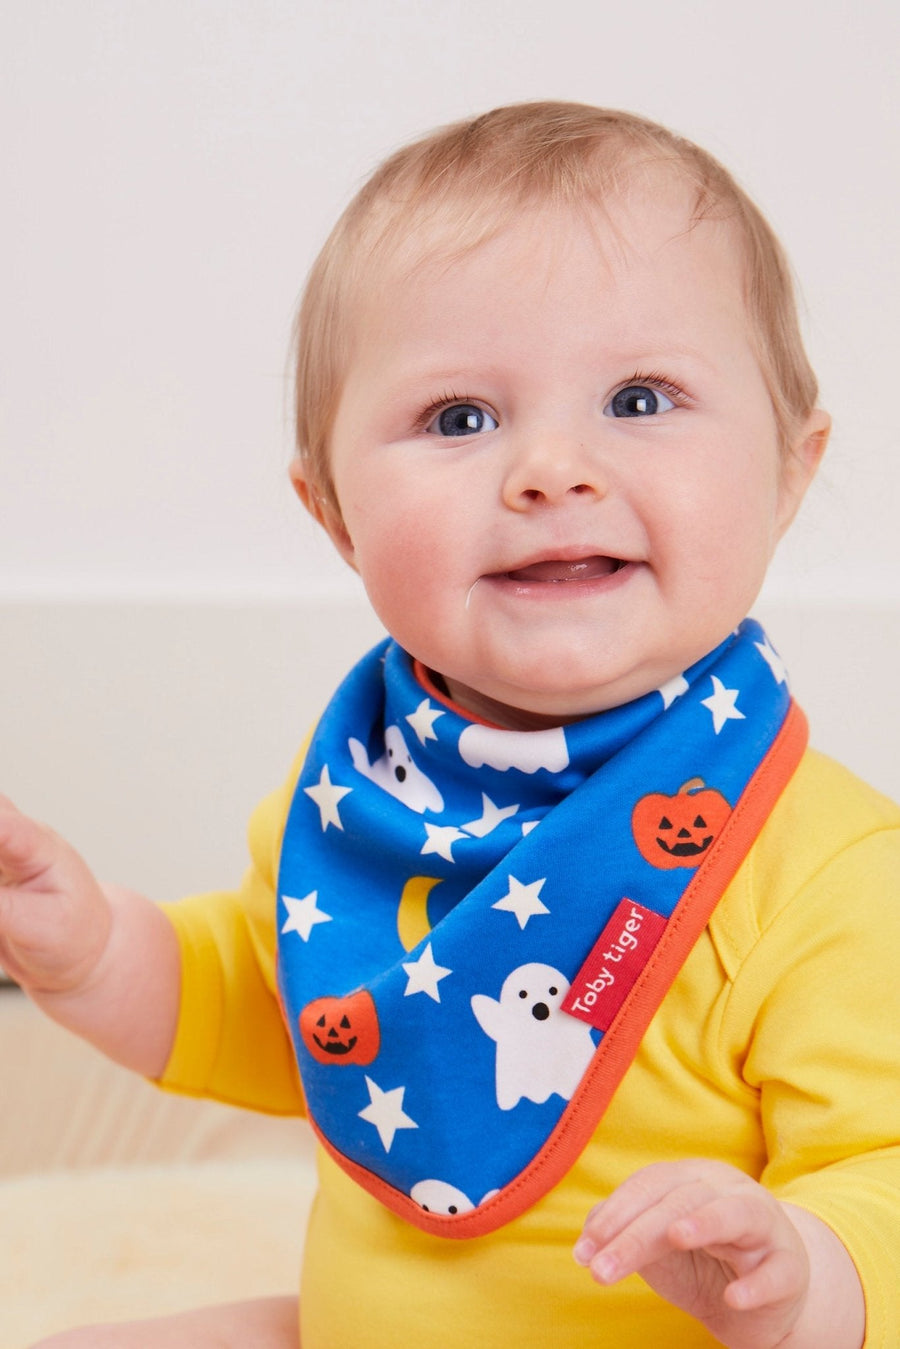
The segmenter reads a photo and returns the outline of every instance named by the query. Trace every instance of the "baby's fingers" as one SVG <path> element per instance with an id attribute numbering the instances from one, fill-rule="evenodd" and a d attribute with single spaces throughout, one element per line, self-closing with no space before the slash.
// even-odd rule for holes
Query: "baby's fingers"
<path id="1" fill-rule="evenodd" d="M 56 847 L 49 831 L 19 811 L 9 798 L 0 795 L 0 885 L 23 885 L 41 875 L 54 862 Z"/>
<path id="2" fill-rule="evenodd" d="M 576 1246 L 576 1258 L 586 1265 L 589 1247 L 598 1250 L 605 1246 L 645 1215 L 654 1214 L 653 1225 L 667 1225 L 691 1213 L 701 1204 L 722 1193 L 728 1184 L 746 1183 L 746 1176 L 723 1164 L 700 1159 L 692 1159 L 669 1163 L 655 1163 L 641 1169 L 622 1182 L 605 1201 L 599 1204 L 588 1214 L 581 1239 Z"/>
<path id="3" fill-rule="evenodd" d="M 85 862 L 72 847 L 50 829 L 23 814 L 5 797 L 0 800 L 0 964 L 32 994 L 70 990 L 93 969 L 109 935 L 110 906 Z"/>
<path id="4" fill-rule="evenodd" d="M 722 1293 L 726 1303 L 736 1310 L 745 1311 L 774 1306 L 791 1301 L 808 1284 L 809 1264 L 805 1245 L 776 1200 L 762 1191 L 758 1194 L 736 1194 L 718 1198 L 672 1224 L 669 1237 L 674 1247 L 683 1251 L 706 1250 L 727 1259 L 737 1276 Z"/>
<path id="5" fill-rule="evenodd" d="M 791 1252 L 779 1250 L 772 1253 L 759 1264 L 753 1272 L 731 1282 L 724 1291 L 723 1299 L 733 1310 L 744 1312 L 785 1307 L 796 1301 L 803 1293 L 808 1283 L 808 1267 L 805 1261 Z"/>
<path id="6" fill-rule="evenodd" d="M 575 1259 L 589 1267 L 593 1276 L 601 1283 L 612 1283 L 657 1262 L 676 1249 L 671 1236 L 673 1228 L 693 1215 L 714 1197 L 714 1192 L 704 1179 L 692 1178 L 656 1194 L 634 1183 L 624 1186 L 604 1205 L 590 1216 L 583 1235 L 575 1247 Z"/>

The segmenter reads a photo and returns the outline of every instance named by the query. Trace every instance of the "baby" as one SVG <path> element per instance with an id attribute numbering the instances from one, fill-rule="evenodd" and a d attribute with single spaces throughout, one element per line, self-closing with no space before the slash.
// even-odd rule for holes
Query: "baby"
<path id="1" fill-rule="evenodd" d="M 585 1345 L 841 1349 L 895 1344 L 900 1316 L 899 906 L 900 810 L 812 750 L 776 651 L 747 613 L 822 456 L 829 428 L 799 336 L 788 269 L 772 230 L 723 169 L 699 148 L 638 117 L 574 104 L 505 107 L 417 142 L 386 161 L 345 212 L 313 269 L 298 323 L 296 491 L 363 583 L 389 635 L 342 683 L 283 787 L 251 821 L 252 865 L 240 890 L 163 906 L 98 884 L 66 843 L 4 802 L 0 816 L 0 960 L 50 1015 L 166 1088 L 309 1117 L 320 1141 L 320 1188 L 307 1237 L 300 1303 L 289 1297 L 55 1336 L 53 1346 L 248 1346 L 584 1349 Z"/>

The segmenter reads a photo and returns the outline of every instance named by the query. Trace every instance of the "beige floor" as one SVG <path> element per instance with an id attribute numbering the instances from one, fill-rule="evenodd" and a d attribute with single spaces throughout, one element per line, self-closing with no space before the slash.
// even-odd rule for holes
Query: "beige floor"
<path id="1" fill-rule="evenodd" d="M 16 990 L 1 989 L 0 996 L 0 1340 L 3 1349 L 24 1349 L 40 1336 L 81 1322 L 159 1314 L 205 1303 L 296 1290 L 306 1215 L 313 1191 L 312 1148 L 303 1122 L 269 1119 L 219 1106 L 167 1096 L 119 1069 L 42 1018 Z"/>

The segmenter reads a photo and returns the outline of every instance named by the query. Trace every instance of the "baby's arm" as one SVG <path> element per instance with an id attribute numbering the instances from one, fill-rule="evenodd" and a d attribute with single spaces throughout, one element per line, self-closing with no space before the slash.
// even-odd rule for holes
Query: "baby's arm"
<path id="1" fill-rule="evenodd" d="M 860 1349 L 865 1335 L 865 1306 L 859 1277 L 846 1249 L 830 1229 L 808 1211 L 782 1202 L 742 1172 L 720 1162 L 694 1160 L 651 1165 L 635 1174 L 590 1213 L 574 1254 L 600 1284 L 610 1284 L 638 1272 L 659 1294 L 704 1324 L 720 1343 L 734 1349 Z"/>
<path id="2" fill-rule="evenodd" d="M 0 963 L 48 1015 L 94 1044 L 116 1061 L 151 1078 L 162 1074 L 174 1039 L 180 997 L 180 956 L 174 930 L 163 912 L 147 898 L 120 888 L 101 886 L 76 851 L 50 830 L 25 816 L 7 799 L 0 796 Z"/>

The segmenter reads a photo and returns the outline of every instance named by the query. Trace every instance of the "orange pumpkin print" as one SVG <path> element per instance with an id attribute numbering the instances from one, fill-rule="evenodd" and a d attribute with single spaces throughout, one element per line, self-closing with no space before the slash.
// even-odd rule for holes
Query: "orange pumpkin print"
<path id="1" fill-rule="evenodd" d="M 365 989 L 342 997 L 323 997 L 310 1002 L 301 1012 L 298 1020 L 303 1043 L 317 1061 L 328 1064 L 347 1064 L 368 1065 L 377 1056 L 380 1045 L 380 1032 L 376 1008 L 371 996 Z"/>
<path id="2" fill-rule="evenodd" d="M 675 795 L 652 793 L 641 798 L 634 807 L 631 825 L 634 839 L 643 857 L 654 866 L 663 869 L 698 866 L 714 841 L 731 812 L 731 807 L 725 797 L 715 789 L 707 787 L 701 778 L 693 778 L 683 784 Z"/>

